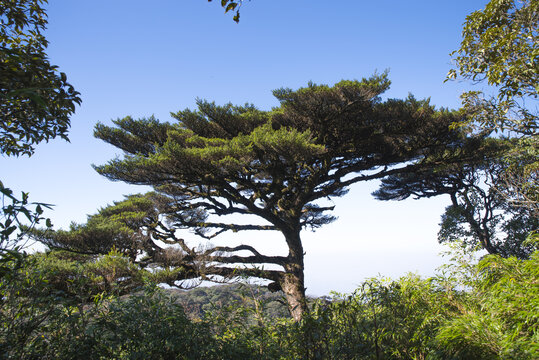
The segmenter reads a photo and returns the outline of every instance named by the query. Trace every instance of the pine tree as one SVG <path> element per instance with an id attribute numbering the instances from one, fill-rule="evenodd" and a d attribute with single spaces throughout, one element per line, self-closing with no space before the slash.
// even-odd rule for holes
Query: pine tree
<path id="1" fill-rule="evenodd" d="M 355 183 L 413 171 L 431 163 L 425 160 L 443 156 L 447 149 L 459 148 L 466 139 L 460 132 L 449 129 L 449 125 L 459 119 L 461 113 L 435 109 L 427 100 L 419 101 L 413 98 L 381 100 L 380 96 L 390 85 L 386 73 L 357 81 L 342 81 L 332 86 L 311 84 L 298 90 L 280 89 L 273 92 L 281 106 L 270 111 L 260 111 L 252 105 L 236 106 L 230 104 L 222 106 L 200 100 L 196 111 L 186 110 L 172 114 L 177 123 L 162 123 L 153 117 L 137 120 L 128 117 L 114 121 L 115 126 L 96 125 L 95 136 L 123 150 L 125 155 L 95 169 L 111 180 L 151 186 L 163 197 L 160 208 L 163 216 L 154 236 L 179 245 L 184 253 L 192 258 L 197 255 L 177 234 L 178 229 L 190 229 L 203 238 L 210 239 L 222 233 L 252 230 L 281 232 L 289 249 L 288 256 L 271 256 L 262 254 L 249 244 L 234 247 L 216 246 L 200 252 L 208 263 L 222 265 L 206 267 L 204 276 L 252 276 L 270 280 L 269 289 L 284 291 L 292 316 L 298 320 L 306 309 L 304 279 L 304 254 L 300 234 L 304 228 L 315 229 L 334 220 L 327 199 L 346 195 L 349 186 Z M 228 215 L 258 216 L 264 223 L 245 224 Z M 283 270 L 267 270 L 253 265 L 276 265 Z M 231 264 L 246 264 L 242 269 Z"/>

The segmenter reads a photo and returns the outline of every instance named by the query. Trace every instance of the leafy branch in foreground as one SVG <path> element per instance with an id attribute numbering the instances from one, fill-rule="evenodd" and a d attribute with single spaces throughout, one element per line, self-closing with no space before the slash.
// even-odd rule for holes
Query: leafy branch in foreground
<path id="1" fill-rule="evenodd" d="M 233 20 L 237 23 L 239 23 L 240 17 L 240 13 L 239 11 L 243 3 L 243 0 L 220 0 L 221 6 L 225 9 L 225 13 L 227 13 L 230 11 L 234 12 L 235 10 L 235 15 L 233 16 Z M 209 3 L 213 0 L 208 0 Z"/>
<path id="2" fill-rule="evenodd" d="M 46 1 L 40 0 L 4 1 L 0 6 L 0 116 L 0 152 L 9 156 L 32 155 L 36 144 L 59 137 L 68 140 L 67 135 L 70 124 L 70 116 L 74 113 L 76 105 L 82 103 L 79 94 L 68 82 L 65 73 L 59 73 L 56 66 L 51 65 L 45 52 L 48 43 L 43 34 L 47 24 L 46 13 L 42 6 Z"/>
<path id="3" fill-rule="evenodd" d="M 535 0 L 491 0 L 483 10 L 476 11 L 467 16 L 462 33 L 463 37 L 460 48 L 454 52 L 457 68 L 449 71 L 448 80 L 459 76 L 476 82 L 485 81 L 496 88 L 497 94 L 496 98 L 486 99 L 481 92 L 474 91 L 463 94 L 464 108 L 472 115 L 470 119 L 482 128 L 494 130 L 510 130 L 519 134 L 532 135 L 537 133 L 537 108 L 533 106 L 539 95 L 539 3 Z"/>
<path id="4" fill-rule="evenodd" d="M 11 189 L 5 187 L 0 180 L 0 198 L 2 202 L 0 216 L 0 279 L 20 266 L 24 256 L 20 251 L 24 246 L 22 242 L 28 230 L 44 220 L 49 229 L 52 225 L 50 220 L 42 217 L 44 208 L 50 208 L 50 205 L 42 203 L 29 203 L 28 194 L 23 192 L 20 199 L 16 197 Z"/>
<path id="5" fill-rule="evenodd" d="M 65 74 L 58 72 L 57 67 L 50 64 L 46 52 L 48 42 L 43 34 L 47 24 L 47 16 L 43 7 L 45 0 L 20 0 L 16 1 L 1 1 L 0 7 L 0 155 L 13 156 L 32 155 L 38 143 L 60 137 L 68 141 L 67 134 L 70 124 L 70 116 L 74 113 L 76 105 L 82 103 L 79 94 L 68 82 Z M 9 263 L 13 260 L 20 263 L 23 255 L 15 244 L 24 237 L 26 231 L 21 228 L 24 217 L 26 230 L 42 220 L 43 209 L 51 206 L 41 203 L 29 203 L 27 193 L 23 193 L 21 198 L 15 197 L 12 191 L 0 182 L 0 195 L 2 199 L 2 206 L 0 216 L 0 277 L 9 272 L 10 267 Z M 47 218 L 46 225 L 50 227 L 50 222 Z"/>

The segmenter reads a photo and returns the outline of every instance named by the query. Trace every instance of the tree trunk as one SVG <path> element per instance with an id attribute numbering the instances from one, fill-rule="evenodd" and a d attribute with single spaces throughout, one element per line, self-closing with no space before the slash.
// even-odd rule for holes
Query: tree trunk
<path id="1" fill-rule="evenodd" d="M 470 205 L 463 206 L 458 202 L 456 193 L 449 193 L 453 206 L 458 207 L 462 209 L 464 213 L 464 217 L 470 226 L 471 230 L 475 233 L 482 247 L 490 254 L 500 254 L 499 250 L 493 245 L 491 241 L 492 237 L 487 227 L 486 223 L 488 219 L 487 215 L 484 215 L 482 219 L 478 221 L 474 217 L 473 209 Z M 471 204 L 472 202 L 466 195 L 465 200 L 466 204 Z"/>
<path id="2" fill-rule="evenodd" d="M 480 242 L 485 250 L 490 254 L 496 254 L 501 255 L 499 250 L 491 243 L 491 235 L 490 237 L 487 229 L 479 229 L 477 230 L 476 231 L 477 235 L 479 238 Z"/>
<path id="3" fill-rule="evenodd" d="M 300 321 L 304 312 L 307 310 L 307 305 L 305 296 L 304 275 L 304 255 L 300 237 L 298 231 L 288 233 L 285 233 L 285 237 L 289 248 L 289 252 L 287 264 L 284 265 L 285 273 L 280 282 L 281 288 L 286 297 L 290 313 L 295 321 Z"/>

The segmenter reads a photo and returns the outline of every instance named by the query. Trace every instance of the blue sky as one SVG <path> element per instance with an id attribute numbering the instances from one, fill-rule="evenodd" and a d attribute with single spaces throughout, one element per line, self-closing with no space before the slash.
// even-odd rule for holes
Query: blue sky
<path id="1" fill-rule="evenodd" d="M 451 67 L 450 52 L 458 48 L 463 23 L 467 14 L 485 6 L 487 1 L 465 0 L 446 1 L 402 0 L 361 1 L 353 0 L 318 1 L 314 0 L 253 0 L 243 5 L 240 24 L 233 23 L 231 14 L 224 15 L 218 1 L 194 0 L 165 0 L 152 2 L 136 0 L 92 1 L 50 0 L 47 37 L 50 42 L 48 53 L 52 63 L 58 65 L 82 96 L 83 102 L 73 117 L 69 144 L 58 139 L 39 146 L 32 158 L 0 158 L 1 180 L 14 190 L 30 192 L 31 200 L 56 204 L 53 212 L 46 213 L 57 227 L 67 227 L 71 221 L 84 222 L 87 215 L 127 194 L 141 192 L 147 189 L 108 181 L 93 171 L 91 164 L 102 164 L 120 153 L 112 147 L 92 137 L 94 124 L 125 116 L 144 117 L 154 115 L 164 121 L 171 121 L 169 112 L 193 107 L 197 97 L 221 103 L 253 103 L 263 110 L 278 105 L 270 90 L 282 87 L 299 88 L 309 82 L 332 84 L 342 79 L 358 79 L 389 68 L 392 86 L 384 97 L 402 98 L 411 93 L 418 98 L 428 97 L 439 107 L 459 108 L 459 95 L 471 84 L 454 82 L 444 83 L 445 75 Z M 395 277 L 412 270 L 428 276 L 442 261 L 437 255 L 441 249 L 436 240 L 439 218 L 449 199 L 443 198 L 395 203 L 377 202 L 370 195 L 377 183 L 355 185 L 347 196 L 335 200 L 337 221 L 313 233 L 305 233 L 307 293 L 321 295 L 331 290 L 350 292 L 365 278 L 379 274 Z M 256 234 L 254 243 L 269 251 L 282 251 L 282 242 L 277 234 L 275 240 Z M 252 234 L 235 241 L 252 241 Z"/>

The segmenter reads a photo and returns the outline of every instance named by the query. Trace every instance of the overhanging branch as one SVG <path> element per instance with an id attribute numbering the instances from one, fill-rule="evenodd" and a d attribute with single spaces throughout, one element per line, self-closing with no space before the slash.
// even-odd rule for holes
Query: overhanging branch
<path id="1" fill-rule="evenodd" d="M 232 247 L 220 246 L 209 249 L 204 252 L 204 259 L 211 262 L 217 262 L 230 264 L 233 263 L 262 264 L 267 263 L 272 264 L 283 265 L 287 262 L 287 257 L 277 256 L 269 256 L 260 254 L 254 247 L 247 245 L 238 245 L 240 246 Z M 221 255 L 211 255 L 218 252 L 228 253 L 237 252 L 235 251 L 249 251 L 254 255 L 243 257 L 245 256 L 229 255 L 231 256 Z"/>

